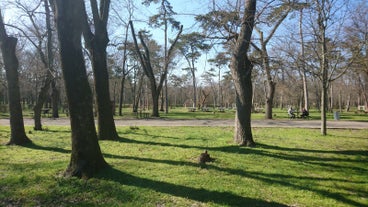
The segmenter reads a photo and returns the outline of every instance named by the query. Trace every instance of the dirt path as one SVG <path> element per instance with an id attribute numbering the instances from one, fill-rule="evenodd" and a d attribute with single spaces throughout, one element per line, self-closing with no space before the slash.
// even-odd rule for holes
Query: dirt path
<path id="1" fill-rule="evenodd" d="M 178 120 L 156 119 L 133 119 L 129 120 L 115 120 L 116 126 L 234 126 L 234 120 Z M 299 128 L 320 128 L 320 120 L 252 120 L 252 127 L 281 127 L 286 128 L 290 127 Z M 368 129 L 368 122 L 348 121 L 339 120 L 337 121 L 327 121 L 327 128 L 339 128 L 362 129 Z M 60 126 L 69 125 L 70 123 L 68 118 L 53 119 L 49 118 L 43 118 L 41 123 L 45 126 Z M 33 119 L 26 118 L 24 122 L 26 126 L 33 126 Z M 0 119 L 0 125 L 4 125 L 9 126 L 9 119 Z"/>

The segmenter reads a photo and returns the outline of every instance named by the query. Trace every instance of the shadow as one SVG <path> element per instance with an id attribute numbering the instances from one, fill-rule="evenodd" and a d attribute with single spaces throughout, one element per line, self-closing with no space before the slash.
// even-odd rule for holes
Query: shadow
<path id="1" fill-rule="evenodd" d="M 186 149 L 190 149 L 190 148 L 203 150 L 216 151 L 228 153 L 241 154 L 253 154 L 261 156 L 265 156 L 274 158 L 279 159 L 292 161 L 303 162 L 310 164 L 317 165 L 324 167 L 342 168 L 349 169 L 357 171 L 365 171 L 365 169 L 357 167 L 350 166 L 335 165 L 327 162 L 345 162 L 360 163 L 366 159 L 354 160 L 356 159 L 346 159 L 325 157 L 317 156 L 295 155 L 289 155 L 280 153 L 276 153 L 265 151 L 259 149 L 270 149 L 282 151 L 295 151 L 315 153 L 329 153 L 334 154 L 344 153 L 347 155 L 357 155 L 366 156 L 367 151 L 329 151 L 313 150 L 293 148 L 286 148 L 275 146 L 273 146 L 257 143 L 255 148 L 243 147 L 236 145 L 214 147 L 196 146 L 180 144 L 172 144 L 163 142 L 143 141 L 136 140 L 125 138 L 117 141 L 120 141 L 118 142 L 137 144 L 157 146 L 168 147 L 176 147 Z"/>
<path id="2" fill-rule="evenodd" d="M 335 151 L 317 150 L 307 149 L 293 148 L 289 148 L 271 145 L 263 144 L 261 143 L 257 143 L 257 146 L 264 149 L 268 149 L 284 151 L 302 152 L 317 153 L 336 154 L 350 155 L 353 156 L 368 156 L 368 150 L 347 150 Z"/>
<path id="3" fill-rule="evenodd" d="M 119 142 L 126 143 L 134 144 L 149 145 L 155 146 L 172 147 L 177 147 L 186 149 L 191 148 L 204 149 L 208 149 L 207 147 L 197 146 L 188 145 L 180 144 L 174 144 L 162 142 L 146 141 L 141 141 L 127 138 L 123 138 L 123 139 L 118 140 Z"/>
<path id="4" fill-rule="evenodd" d="M 72 150 L 61 149 L 63 148 L 52 147 L 48 147 L 37 145 L 33 143 L 30 143 L 26 145 L 23 147 L 31 148 L 29 149 L 42 150 L 54 152 L 65 153 L 69 153 L 70 155 L 71 151 Z"/>
<path id="5" fill-rule="evenodd" d="M 354 182 L 350 180 L 346 179 L 325 178 L 321 178 L 304 176 L 296 176 L 284 174 L 267 174 L 256 172 L 254 172 L 250 173 L 243 170 L 234 169 L 226 168 L 221 168 L 211 164 L 207 164 L 207 169 L 211 169 L 229 174 L 241 176 L 250 177 L 257 179 L 257 177 L 253 177 L 250 175 L 254 174 L 258 174 L 263 176 L 279 178 L 283 180 L 285 179 L 308 180 L 324 181 L 345 182 L 361 184 L 368 184 L 368 180 L 367 182 Z M 154 163 L 165 164 L 176 166 L 177 166 L 201 167 L 198 163 L 194 162 L 183 161 L 167 160 L 161 160 L 149 158 L 144 158 L 128 156 L 113 155 L 104 153 L 104 157 L 107 158 L 121 159 L 134 160 L 138 161 Z"/>
<path id="6" fill-rule="evenodd" d="M 243 197 L 239 195 L 234 194 L 230 192 L 220 192 L 206 189 L 202 188 L 195 188 L 161 181 L 157 181 L 145 178 L 139 177 L 125 173 L 113 168 L 110 168 L 105 170 L 98 175 L 98 178 L 119 182 L 120 184 L 125 185 L 148 189 L 162 193 L 170 195 L 189 199 L 194 200 L 200 202 L 211 202 L 215 203 L 219 205 L 236 206 L 253 206 L 286 207 L 287 205 L 282 204 L 274 202 L 270 202 L 262 200 L 250 198 Z"/>
<path id="7" fill-rule="evenodd" d="M 342 182 L 360 184 L 368 184 L 368 182 L 353 182 L 347 179 L 325 178 L 305 176 L 297 176 L 285 174 L 254 172 L 249 172 L 240 169 L 222 168 L 211 164 L 206 165 L 206 169 L 218 171 L 230 174 L 262 181 L 263 182 L 273 185 L 278 184 L 282 186 L 292 187 L 297 190 L 305 190 L 317 193 L 323 196 L 348 204 L 355 206 L 361 206 L 362 204 L 350 199 L 339 193 L 332 193 L 327 190 L 318 189 L 319 185 L 303 185 L 304 181 L 311 182 L 309 181 L 324 182 Z M 214 202 L 218 204 L 224 204 L 232 206 L 240 206 L 246 204 L 250 206 L 274 206 L 269 203 L 262 203 L 261 201 L 247 198 L 242 198 L 242 202 L 246 203 L 238 203 L 233 199 L 239 199 L 238 196 L 229 193 L 208 191 L 203 189 L 194 189 L 193 193 L 190 187 L 182 186 L 174 186 L 174 189 L 179 192 L 172 194 L 175 196 L 184 196 L 202 202 Z M 172 184 L 150 180 L 129 175 L 128 180 L 123 183 L 138 181 L 146 184 L 130 184 L 138 187 L 148 188 L 170 194 L 171 190 L 164 188 L 172 188 Z M 191 162 L 168 160 L 160 160 L 148 158 L 142 158 L 126 156 L 119 156 L 104 154 L 107 157 L 136 160 L 145 162 L 169 164 L 169 165 L 180 166 L 200 167 L 199 164 Z M 121 182 L 121 176 L 114 173 L 121 174 L 119 173 L 125 174 L 115 169 L 109 169 L 111 174 L 105 178 Z M 203 196 L 211 196 L 215 197 L 219 196 L 228 198 L 227 201 L 218 200 L 220 201 L 213 200 L 214 198 L 205 198 L 199 199 Z M 360 191 L 361 194 L 367 194 L 368 192 Z M 180 192 L 178 188 L 183 188 L 183 192 Z M 194 195 L 188 195 L 191 191 Z M 155 185 L 164 185 L 159 187 Z"/>

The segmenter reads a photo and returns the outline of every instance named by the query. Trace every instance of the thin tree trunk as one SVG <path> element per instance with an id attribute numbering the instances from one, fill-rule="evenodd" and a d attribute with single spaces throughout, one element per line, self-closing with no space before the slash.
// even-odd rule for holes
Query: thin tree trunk
<path id="1" fill-rule="evenodd" d="M 306 75 L 305 61 L 304 58 L 305 54 L 304 47 L 304 40 L 302 23 L 303 21 L 303 9 L 301 9 L 300 12 L 299 27 L 299 31 L 301 43 L 300 47 L 301 51 L 301 62 L 300 62 L 302 70 L 303 91 L 304 99 L 304 108 L 307 110 L 309 110 L 309 100 L 308 87 Z"/>
<path id="2" fill-rule="evenodd" d="M 320 5 L 317 6 L 319 7 L 318 16 L 319 36 L 318 36 L 321 48 L 321 73 L 322 75 L 321 80 L 322 84 L 321 103 L 321 134 L 323 135 L 327 135 L 327 120 L 326 116 L 328 108 L 328 89 L 329 85 L 328 80 L 328 68 L 329 66 L 327 56 L 327 48 L 326 31 L 325 18 L 326 18 L 323 13 L 324 11 L 325 1 L 322 1 Z"/>
<path id="3" fill-rule="evenodd" d="M 34 130 L 42 130 L 41 115 L 42 117 L 42 109 L 46 100 L 48 96 L 48 92 L 50 87 L 51 77 L 48 71 L 48 74 L 44 84 L 41 88 L 40 93 L 39 91 L 38 97 L 36 103 L 34 107 Z"/>
<path id="4" fill-rule="evenodd" d="M 54 78 L 51 84 L 52 94 L 52 117 L 55 118 L 59 118 L 59 91 L 56 85 L 56 79 Z"/>
<path id="5" fill-rule="evenodd" d="M 125 36 L 124 44 L 123 55 L 123 60 L 122 67 L 123 75 L 121 79 L 121 86 L 119 102 L 119 116 L 120 116 L 124 115 L 122 113 L 123 104 L 124 90 L 126 75 L 127 75 L 126 72 L 127 68 L 126 70 L 127 51 L 127 42 L 128 36 L 129 24 L 126 25 Z"/>
<path id="6" fill-rule="evenodd" d="M 125 79 L 125 75 L 123 75 L 123 76 L 121 79 L 120 87 L 121 85 L 119 96 L 119 116 L 122 116 L 123 115 L 122 111 L 123 107 L 123 103 L 124 91 Z"/>

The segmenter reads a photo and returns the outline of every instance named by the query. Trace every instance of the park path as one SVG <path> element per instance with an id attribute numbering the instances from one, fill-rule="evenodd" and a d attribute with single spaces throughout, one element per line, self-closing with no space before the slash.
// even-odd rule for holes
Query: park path
<path id="1" fill-rule="evenodd" d="M 129 119 L 127 120 L 115 120 L 116 126 L 234 126 L 234 120 L 180 120 L 158 119 Z M 252 120 L 251 127 L 276 127 L 287 128 L 291 127 L 296 128 L 320 128 L 321 124 L 319 120 Z M 345 129 L 343 128 L 354 129 L 368 129 L 368 122 L 354 121 L 332 120 L 334 121 L 327 121 L 327 128 L 333 129 L 334 128 L 338 128 Z M 70 124 L 69 118 L 61 118 L 57 119 L 47 118 L 43 118 L 41 123 L 45 126 L 65 126 Z M 26 126 L 33 126 L 33 119 L 25 118 L 24 122 Z M 4 125 L 9 126 L 9 119 L 0 119 L 0 125 Z"/>

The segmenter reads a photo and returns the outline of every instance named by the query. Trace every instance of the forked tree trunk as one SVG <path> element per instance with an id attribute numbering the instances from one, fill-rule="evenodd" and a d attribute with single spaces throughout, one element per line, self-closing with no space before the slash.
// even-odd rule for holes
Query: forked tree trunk
<path id="1" fill-rule="evenodd" d="M 0 11 L 0 45 L 4 63 L 8 85 L 9 111 L 10 109 L 10 122 L 11 134 L 10 141 L 6 144 L 11 145 L 13 144 L 18 145 L 23 145 L 31 142 L 31 140 L 26 136 L 25 131 L 20 99 L 20 95 L 18 75 L 18 70 L 19 64 L 18 60 L 16 56 L 16 50 L 17 38 L 13 37 L 9 37 L 6 32 L 2 17 L 1 10 Z"/>
<path id="2" fill-rule="evenodd" d="M 236 92 L 236 98 L 237 110 L 235 120 L 235 124 L 234 141 L 240 145 L 251 146 L 255 146 L 255 143 L 253 139 L 251 128 L 251 120 L 252 98 L 252 82 L 251 77 L 253 65 L 248 58 L 247 54 L 249 47 L 254 24 L 254 17 L 256 9 L 256 0 L 246 0 L 245 3 L 246 4 L 242 21 L 242 25 L 240 33 L 237 40 L 231 61 L 231 70 L 235 88 Z"/>
<path id="3" fill-rule="evenodd" d="M 96 0 L 91 0 L 91 8 L 93 16 L 94 28 L 94 35 L 92 32 L 88 23 L 87 16 L 85 9 L 81 10 L 84 22 L 83 27 L 83 33 L 87 48 L 92 57 L 92 67 L 93 71 L 96 95 L 98 127 L 98 137 L 102 140 L 117 140 L 119 137 L 116 131 L 116 127 L 114 121 L 112 109 L 112 103 L 110 97 L 108 72 L 107 67 L 107 59 L 106 50 L 108 42 L 109 42 L 107 28 L 107 21 L 108 19 L 110 0 L 101 0 L 99 10 L 98 8 Z"/>
<path id="4" fill-rule="evenodd" d="M 83 0 L 55 0 L 56 6 L 56 21 L 58 32 L 61 60 L 66 91 L 70 112 L 70 116 L 72 135 L 72 149 L 70 162 L 64 176 L 73 176 L 87 178 L 92 176 L 98 171 L 108 166 L 103 157 L 99 145 L 95 127 L 92 106 L 92 93 L 89 85 L 85 66 L 84 57 L 82 52 L 81 41 L 83 17 L 81 14 L 85 7 Z"/>

